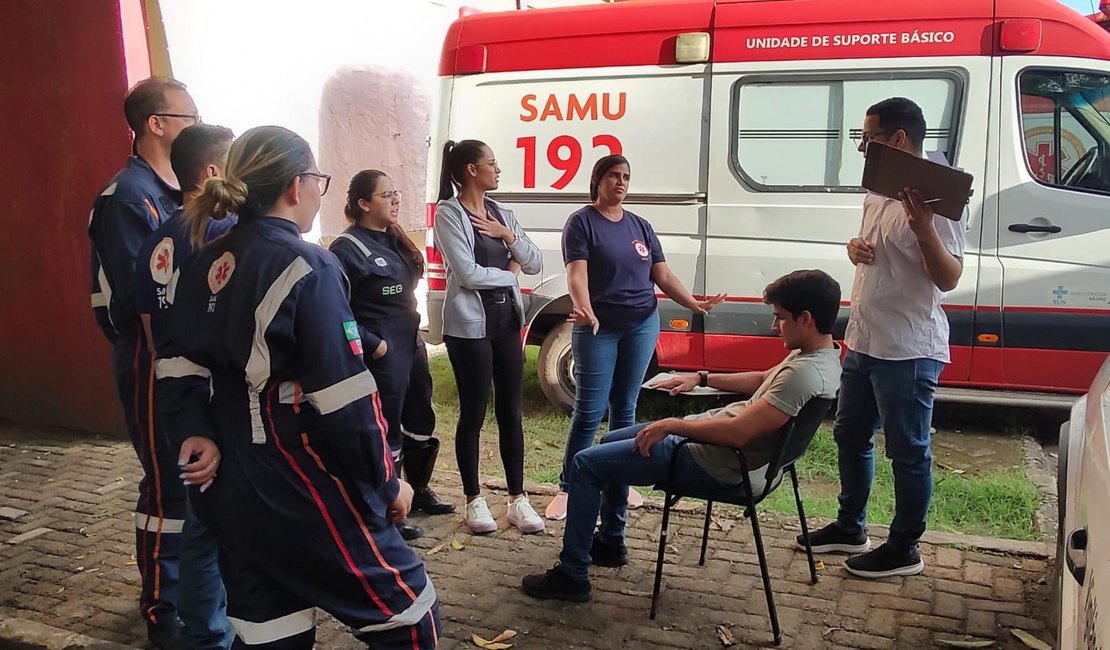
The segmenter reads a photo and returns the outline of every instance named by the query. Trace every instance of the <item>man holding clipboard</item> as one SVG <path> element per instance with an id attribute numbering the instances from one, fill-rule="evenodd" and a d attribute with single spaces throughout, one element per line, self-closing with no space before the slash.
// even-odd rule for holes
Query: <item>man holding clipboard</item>
<path id="1" fill-rule="evenodd" d="M 848 350 L 843 366 L 834 434 L 838 446 L 841 489 L 837 521 L 809 535 L 814 551 L 860 553 L 846 561 L 846 569 L 857 576 L 873 578 L 919 574 L 925 567 L 918 553 L 932 491 L 930 432 L 934 392 L 943 366 L 949 362 L 949 324 L 941 306 L 947 292 L 955 288 L 962 273 L 967 215 L 966 205 L 958 221 L 934 213 L 934 198 L 908 186 L 891 198 L 870 191 L 865 198 L 860 233 L 847 244 L 848 258 L 857 266 L 851 296 L 852 308 L 845 339 Z M 866 111 L 859 152 L 874 142 L 921 157 L 926 125 L 920 106 L 908 99 L 897 97 L 878 102 Z M 895 481 L 895 513 L 888 541 L 872 551 L 866 527 L 866 509 L 874 474 L 874 436 L 879 425 L 885 430 L 887 456 L 891 459 Z M 948 165 L 942 153 L 929 154 L 930 161 Z"/>

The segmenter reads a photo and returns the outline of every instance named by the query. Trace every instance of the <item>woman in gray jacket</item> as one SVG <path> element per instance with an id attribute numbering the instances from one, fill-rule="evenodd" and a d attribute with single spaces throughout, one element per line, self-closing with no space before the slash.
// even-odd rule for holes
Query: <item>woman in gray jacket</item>
<path id="1" fill-rule="evenodd" d="M 445 263 L 448 278 L 443 313 L 443 335 L 459 391 L 460 411 L 455 440 L 456 457 L 467 501 L 463 520 L 473 533 L 490 533 L 498 528 L 478 484 L 479 438 L 492 384 L 501 455 L 510 497 L 507 520 L 526 534 L 543 531 L 545 522 L 534 510 L 523 490 L 524 449 L 522 419 L 523 354 L 521 336 L 524 318 L 517 273 L 539 274 L 543 263 L 539 249 L 529 240 L 510 209 L 487 198 L 484 193 L 497 188 L 500 170 L 489 147 L 475 139 L 458 142 L 445 143 L 439 197 L 435 212 L 434 237 Z"/>

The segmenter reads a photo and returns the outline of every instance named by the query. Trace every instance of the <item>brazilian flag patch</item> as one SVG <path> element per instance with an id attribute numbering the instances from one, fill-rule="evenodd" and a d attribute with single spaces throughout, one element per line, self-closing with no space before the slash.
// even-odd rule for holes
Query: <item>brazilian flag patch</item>
<path id="1" fill-rule="evenodd" d="M 349 343 L 352 353 L 357 356 L 363 356 L 363 349 L 356 321 L 345 321 L 343 324 L 344 333 Z"/>

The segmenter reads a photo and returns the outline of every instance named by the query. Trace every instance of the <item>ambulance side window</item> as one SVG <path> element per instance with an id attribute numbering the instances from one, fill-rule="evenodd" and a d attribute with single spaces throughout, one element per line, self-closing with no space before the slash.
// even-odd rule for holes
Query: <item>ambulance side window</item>
<path id="1" fill-rule="evenodd" d="M 1019 78 L 1020 102 L 1018 108 L 1025 145 L 1026 164 L 1032 176 L 1041 183 L 1071 190 L 1110 193 L 1110 75 L 1087 71 L 1033 69 L 1022 72 Z"/>
<path id="2" fill-rule="evenodd" d="M 962 103 L 963 78 L 953 72 L 907 73 L 905 77 L 885 78 L 857 74 L 851 75 L 740 79 L 734 88 L 732 117 L 734 126 L 732 165 L 745 184 L 758 191 L 849 191 L 860 191 L 864 159 L 857 150 L 862 124 L 868 107 L 888 97 L 902 96 L 911 98 L 922 107 L 928 128 L 924 145 L 925 151 L 942 151 L 952 161 L 951 148 L 956 141 L 954 130 Z"/>

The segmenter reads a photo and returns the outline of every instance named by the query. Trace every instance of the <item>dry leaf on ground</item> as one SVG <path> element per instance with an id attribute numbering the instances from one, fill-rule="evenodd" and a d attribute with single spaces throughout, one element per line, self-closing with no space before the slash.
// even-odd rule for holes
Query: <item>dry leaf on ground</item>
<path id="1" fill-rule="evenodd" d="M 472 634 L 472 642 L 477 646 L 486 650 L 506 650 L 513 647 L 513 644 L 490 641 L 481 637 L 476 634 Z"/>
<path id="2" fill-rule="evenodd" d="M 626 595 L 644 597 L 651 597 L 653 593 L 646 591 L 639 591 L 631 589 L 622 589 L 619 593 Z"/>
<path id="3" fill-rule="evenodd" d="M 711 515 L 711 522 L 719 531 L 728 532 L 733 526 L 733 521 L 728 519 L 723 519 L 715 515 Z"/>
<path id="4" fill-rule="evenodd" d="M 718 625 L 716 629 L 718 638 L 723 647 L 729 647 L 735 645 L 735 638 L 730 629 L 725 625 Z"/>
<path id="5" fill-rule="evenodd" d="M 470 538 L 465 536 L 461 542 L 456 538 L 452 539 L 451 544 L 451 548 L 454 550 L 463 550 L 466 546 Z"/>
<path id="6" fill-rule="evenodd" d="M 825 568 L 825 564 L 821 560 L 817 560 L 815 563 L 815 567 L 817 571 L 824 571 L 826 567 Z"/>
<path id="7" fill-rule="evenodd" d="M 497 643 L 506 641 L 516 636 L 517 632 L 515 630 L 507 629 L 490 641 L 493 643 Z"/>
<path id="8" fill-rule="evenodd" d="M 446 542 L 440 544 L 435 546 L 426 552 L 426 556 L 434 555 L 440 552 L 447 546 Z"/>
<path id="9" fill-rule="evenodd" d="M 993 646 L 995 644 L 995 640 L 963 640 L 941 639 L 937 639 L 937 643 L 947 647 L 972 649 L 977 648 L 985 648 Z"/>
<path id="10" fill-rule="evenodd" d="M 1011 633 L 1028 647 L 1034 650 L 1052 650 L 1051 646 L 1021 629 L 1011 628 Z"/>

